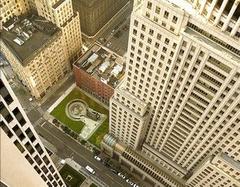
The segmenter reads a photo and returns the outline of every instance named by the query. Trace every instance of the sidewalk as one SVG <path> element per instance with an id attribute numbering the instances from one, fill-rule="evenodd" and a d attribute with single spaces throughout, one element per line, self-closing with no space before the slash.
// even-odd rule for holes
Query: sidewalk
<path id="1" fill-rule="evenodd" d="M 81 166 L 76 162 L 70 158 L 67 158 L 65 159 L 66 163 L 67 164 L 73 168 L 77 171 L 84 175 L 87 179 L 92 181 L 100 187 L 109 187 L 109 186 L 95 176 L 94 175 L 90 175 L 86 170 L 85 168 Z"/>
<path id="2" fill-rule="evenodd" d="M 82 187 L 88 187 L 93 183 L 91 179 L 88 178 L 84 180 L 84 182 L 79 186 Z"/>
<path id="3" fill-rule="evenodd" d="M 47 111 L 48 113 L 52 113 L 51 112 L 64 98 L 76 87 L 76 83 L 73 83 L 64 93 L 61 97 L 56 100 L 58 101 L 54 101 L 56 102 L 52 105 L 50 107 Z"/>
<path id="4" fill-rule="evenodd" d="M 73 75 L 73 73 L 71 70 L 69 73 L 64 76 L 66 77 L 64 77 L 60 80 L 56 83 L 58 84 L 53 85 L 53 87 L 48 90 L 45 96 L 39 100 L 38 100 L 35 102 L 39 105 L 37 106 L 40 106 L 50 98 L 48 97 L 51 97 L 54 92 L 58 90 L 56 89 L 59 89 L 65 82 L 66 81 Z"/>

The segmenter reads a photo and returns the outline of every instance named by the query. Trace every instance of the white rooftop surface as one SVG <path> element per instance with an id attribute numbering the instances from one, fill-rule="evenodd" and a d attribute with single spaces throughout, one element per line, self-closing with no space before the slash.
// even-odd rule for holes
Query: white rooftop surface
<path id="1" fill-rule="evenodd" d="M 98 54 L 94 53 L 88 58 L 88 62 L 93 62 L 98 58 Z"/>
<path id="2" fill-rule="evenodd" d="M 178 7 L 183 10 L 187 13 L 193 17 L 198 19 L 199 20 L 200 20 L 205 23 L 207 22 L 206 19 L 202 16 L 201 16 L 197 10 L 193 8 L 191 4 L 185 0 L 167 0 L 168 2 L 173 4 L 173 5 Z"/>
<path id="3" fill-rule="evenodd" d="M 102 82 L 106 84 L 108 83 L 108 78 L 107 80 L 101 77 L 101 82 Z"/>
<path id="4" fill-rule="evenodd" d="M 100 71 L 103 72 L 109 67 L 110 63 L 109 61 L 105 61 L 104 64 L 103 62 L 99 68 Z"/>
<path id="5" fill-rule="evenodd" d="M 111 74 L 115 76 L 115 77 L 122 71 L 123 67 L 122 65 L 118 64 L 117 65 L 116 64 L 111 72 Z"/>

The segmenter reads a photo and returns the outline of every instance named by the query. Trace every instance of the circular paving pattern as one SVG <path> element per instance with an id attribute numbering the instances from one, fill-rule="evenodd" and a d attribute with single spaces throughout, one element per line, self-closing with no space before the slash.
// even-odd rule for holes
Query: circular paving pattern
<path id="1" fill-rule="evenodd" d="M 66 112 L 67 116 L 73 120 L 79 121 L 82 116 L 86 116 L 87 112 L 87 107 L 88 107 L 86 103 L 82 100 L 78 99 L 74 100 L 73 100 L 67 104 L 66 108 Z"/>

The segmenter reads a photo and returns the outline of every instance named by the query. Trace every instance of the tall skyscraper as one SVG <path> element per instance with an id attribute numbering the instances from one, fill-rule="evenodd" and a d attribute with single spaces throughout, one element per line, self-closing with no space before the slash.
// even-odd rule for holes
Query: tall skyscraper
<path id="1" fill-rule="evenodd" d="M 0 169 L 1 176 L 0 181 L 4 184 L 10 187 L 20 186 L 33 187 L 43 187 L 47 186 L 52 187 L 61 187 L 65 186 L 65 185 L 60 175 L 43 145 L 29 120 L 3 74 L 0 70 L 1 79 L 0 80 L 0 136 L 1 140 L 0 153 L 1 154 L 0 159 L 1 160 Z"/>
<path id="2" fill-rule="evenodd" d="M 157 167 L 162 168 L 177 178 L 186 181 L 181 183 L 191 186 L 239 186 L 240 158 L 240 52 L 239 48 L 240 44 L 240 6 L 238 0 L 205 0 L 201 1 L 169 0 L 149 0 L 136 3 L 131 18 L 127 59 L 127 70 L 125 78 L 121 85 L 117 88 L 110 102 L 110 134 L 131 149 L 141 154 Z M 228 179 L 213 181 L 214 175 L 220 171 L 220 167 L 223 172 L 223 179 L 228 175 Z M 220 166 L 224 159 L 226 168 Z M 228 170 L 239 173 L 230 175 Z M 154 177 L 154 171 L 147 174 Z M 205 168 L 210 168 L 209 171 L 204 173 Z M 209 179 L 208 172 L 213 175 Z M 204 181 L 198 183 L 199 178 Z M 216 157 L 222 153 L 223 156 Z M 129 155 L 126 157 L 133 159 Z"/>

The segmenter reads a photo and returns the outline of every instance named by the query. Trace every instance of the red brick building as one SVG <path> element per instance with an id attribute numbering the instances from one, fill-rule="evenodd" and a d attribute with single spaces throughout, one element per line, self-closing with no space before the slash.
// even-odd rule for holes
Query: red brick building
<path id="1" fill-rule="evenodd" d="M 78 86 L 82 89 L 94 96 L 108 105 L 110 97 L 114 94 L 114 89 L 117 85 L 119 81 L 123 78 L 124 72 L 124 65 L 120 63 L 123 62 L 121 58 L 112 52 L 105 49 L 95 44 L 84 56 L 73 64 L 73 70 L 75 78 L 76 84 Z"/>

